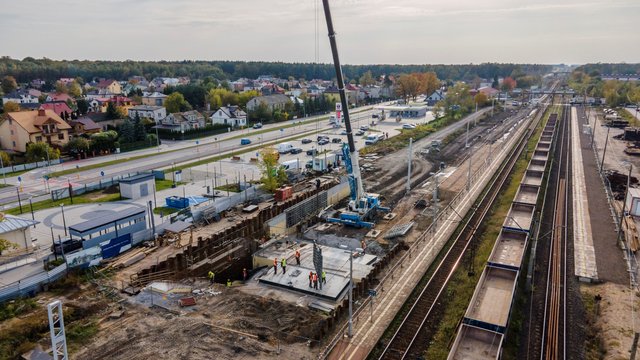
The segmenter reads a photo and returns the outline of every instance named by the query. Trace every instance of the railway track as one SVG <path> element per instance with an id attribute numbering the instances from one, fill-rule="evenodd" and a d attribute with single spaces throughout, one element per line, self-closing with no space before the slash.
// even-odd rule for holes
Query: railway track
<path id="1" fill-rule="evenodd" d="M 474 239 L 478 230 L 489 211 L 497 196 L 506 183 L 512 170 L 541 118 L 541 115 L 530 126 L 510 156 L 502 165 L 499 171 L 488 186 L 489 190 L 484 193 L 472 215 L 466 219 L 462 227 L 450 248 L 437 266 L 435 271 L 410 308 L 400 325 L 379 356 L 378 359 L 394 359 L 417 358 L 421 356 L 433 335 L 433 331 L 437 325 L 437 320 L 432 319 L 433 311 L 438 304 L 438 300 L 461 261 L 469 245 Z"/>
<path id="2" fill-rule="evenodd" d="M 551 232 L 548 256 L 547 277 L 545 295 L 545 300 L 540 352 L 540 359 L 554 360 L 566 358 L 566 292 L 567 282 L 566 278 L 567 260 L 567 228 L 569 204 L 569 186 L 567 177 L 569 173 L 569 161 L 568 157 L 569 141 L 568 131 L 569 123 L 568 119 L 569 111 L 565 107 L 562 112 L 561 131 L 559 135 L 560 143 L 556 188 L 555 193 L 554 215 Z"/>

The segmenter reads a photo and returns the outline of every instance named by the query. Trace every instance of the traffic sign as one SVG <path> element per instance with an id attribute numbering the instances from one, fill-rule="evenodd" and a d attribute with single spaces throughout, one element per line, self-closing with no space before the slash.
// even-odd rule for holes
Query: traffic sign
<path id="1" fill-rule="evenodd" d="M 373 297 L 377 296 L 377 291 L 374 289 L 369 289 L 368 291 L 368 295 Z"/>
<path id="2" fill-rule="evenodd" d="M 21 176 L 18 176 L 17 180 L 18 178 L 18 182 L 21 182 L 22 178 L 21 180 Z"/>
<path id="3" fill-rule="evenodd" d="M 100 171 L 100 175 L 103 176 L 105 175 L 104 171 Z"/>
<path id="4" fill-rule="evenodd" d="M 196 145 L 199 145 L 199 141 L 195 141 Z"/>
<path id="5" fill-rule="evenodd" d="M 43 178 L 48 181 L 49 180 L 49 176 L 48 175 L 44 175 Z"/>

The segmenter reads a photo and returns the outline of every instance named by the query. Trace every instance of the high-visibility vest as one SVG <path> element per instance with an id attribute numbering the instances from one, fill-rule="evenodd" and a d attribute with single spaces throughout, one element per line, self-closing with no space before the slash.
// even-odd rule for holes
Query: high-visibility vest
<path id="1" fill-rule="evenodd" d="M 286 266 L 286 260 L 284 257 L 281 261 L 281 265 L 282 267 Z"/>
<path id="2" fill-rule="evenodd" d="M 210 271 L 208 274 L 208 276 L 211 280 L 214 276 L 214 273 Z"/>
<path id="3" fill-rule="evenodd" d="M 321 275 L 322 279 L 325 279 L 326 278 L 326 274 L 325 271 L 322 271 Z"/>
<path id="4" fill-rule="evenodd" d="M 300 256 L 300 252 L 297 250 L 296 249 L 295 255 L 298 259 Z"/>
<path id="5" fill-rule="evenodd" d="M 277 259 L 278 258 L 274 259 L 274 266 L 278 267 L 277 266 Z"/>
<path id="6" fill-rule="evenodd" d="M 318 279 L 317 273 L 316 275 L 314 272 L 313 277 L 313 281 L 317 281 Z"/>
<path id="7" fill-rule="evenodd" d="M 231 287 L 232 285 L 232 284 L 231 280 L 228 280 L 227 283 L 227 287 Z"/>

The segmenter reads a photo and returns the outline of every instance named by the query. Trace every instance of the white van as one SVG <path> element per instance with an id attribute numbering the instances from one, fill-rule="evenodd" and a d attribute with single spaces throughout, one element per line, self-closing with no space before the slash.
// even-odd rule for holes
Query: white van
<path id="1" fill-rule="evenodd" d="M 376 143 L 381 140 L 382 140 L 383 136 L 382 134 L 370 134 L 372 135 L 368 135 L 365 140 L 365 145 L 371 145 Z"/>
<path id="2" fill-rule="evenodd" d="M 277 150 L 280 154 L 284 154 L 289 153 L 291 149 L 293 149 L 294 146 L 290 143 L 286 142 L 287 143 L 282 143 L 277 145 Z"/>
<path id="3" fill-rule="evenodd" d="M 288 171 L 291 170 L 297 170 L 301 169 L 304 165 L 303 161 L 302 163 L 299 159 L 296 159 L 287 161 L 281 163 L 281 165 L 284 169 Z"/>

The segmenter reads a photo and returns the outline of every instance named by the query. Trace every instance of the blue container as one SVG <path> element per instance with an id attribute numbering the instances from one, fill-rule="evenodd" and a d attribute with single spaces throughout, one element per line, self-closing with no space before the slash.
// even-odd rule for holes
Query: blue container
<path id="1" fill-rule="evenodd" d="M 171 196 L 172 197 L 167 197 L 165 200 L 168 207 L 179 209 L 183 209 L 188 207 L 189 205 L 189 201 L 188 199 L 183 197 Z"/>

